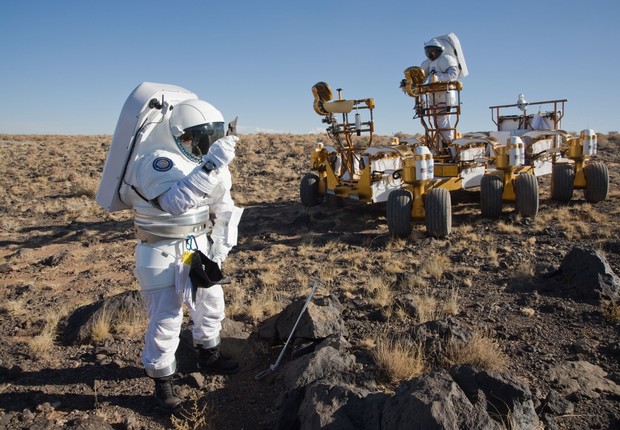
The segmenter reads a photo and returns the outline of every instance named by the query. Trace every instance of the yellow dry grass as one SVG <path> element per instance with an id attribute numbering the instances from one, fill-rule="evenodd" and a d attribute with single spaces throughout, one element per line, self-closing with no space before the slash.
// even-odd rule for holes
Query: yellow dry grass
<path id="1" fill-rule="evenodd" d="M 386 375 L 391 382 L 398 382 L 410 379 L 423 373 L 426 368 L 422 345 L 406 338 L 390 339 L 381 338 L 376 341 L 376 347 L 372 352 L 373 358 Z"/>
<path id="2" fill-rule="evenodd" d="M 499 221 L 497 224 L 496 229 L 498 232 L 504 234 L 517 235 L 522 233 L 522 229 L 518 226 L 513 224 L 508 223 L 504 221 Z"/>
<path id="3" fill-rule="evenodd" d="M 56 328 L 60 319 L 67 314 L 67 309 L 63 309 L 59 310 L 47 310 L 43 316 L 45 323 L 41 332 L 28 340 L 28 347 L 35 358 L 40 358 L 47 354 L 54 346 L 57 335 Z"/>
<path id="4" fill-rule="evenodd" d="M 446 365 L 451 366 L 463 364 L 468 364 L 488 370 L 502 370 L 506 368 L 508 361 L 507 356 L 502 352 L 494 341 L 480 332 L 476 331 L 473 335 L 471 340 L 467 342 L 461 342 L 451 341 L 447 343 L 444 358 Z"/>
<path id="5" fill-rule="evenodd" d="M 620 303 L 611 301 L 601 302 L 601 312 L 606 318 L 618 321 L 620 321 Z"/>
<path id="6" fill-rule="evenodd" d="M 282 307 L 278 298 L 278 294 L 273 288 L 264 288 L 254 295 L 246 309 L 247 314 L 254 322 L 258 322 L 275 314 L 282 310 Z"/>
<path id="7" fill-rule="evenodd" d="M 370 303 L 375 306 L 381 307 L 385 307 L 389 306 L 392 302 L 393 296 L 390 286 L 390 282 L 384 277 L 372 276 L 368 281 L 368 290 L 370 293 Z"/>
<path id="8" fill-rule="evenodd" d="M 434 279 L 440 279 L 445 272 L 451 270 L 452 264 L 448 256 L 442 254 L 437 255 L 432 255 L 428 257 L 430 258 L 424 260 L 420 266 L 419 273 L 424 276 Z"/>

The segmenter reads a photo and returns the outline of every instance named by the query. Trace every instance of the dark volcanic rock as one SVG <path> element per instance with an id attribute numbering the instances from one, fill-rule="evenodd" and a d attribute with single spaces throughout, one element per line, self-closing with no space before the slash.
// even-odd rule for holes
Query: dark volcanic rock
<path id="1" fill-rule="evenodd" d="M 615 299 L 619 297 L 620 293 L 620 278 L 614 273 L 605 257 L 599 251 L 575 247 L 565 256 L 561 264 L 561 271 L 564 276 L 568 278 L 570 285 L 575 288 L 580 295 L 588 299 L 599 299 L 601 296 L 608 299 Z"/>

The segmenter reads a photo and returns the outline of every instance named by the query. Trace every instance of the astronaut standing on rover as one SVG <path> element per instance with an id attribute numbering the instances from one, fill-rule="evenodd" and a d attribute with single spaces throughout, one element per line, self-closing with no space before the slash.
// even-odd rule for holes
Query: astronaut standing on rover
<path id="1" fill-rule="evenodd" d="M 223 116 L 216 108 L 183 88 L 164 84 L 142 83 L 129 97 L 122 111 L 108 156 L 96 201 L 109 210 L 132 209 L 135 216 L 134 223 L 139 241 L 135 249 L 136 273 L 146 305 L 148 317 L 142 361 L 146 374 L 155 380 L 155 395 L 161 407 L 170 412 L 180 409 L 182 401 L 175 392 L 173 380 L 177 365 L 175 355 L 180 339 L 184 302 L 188 307 L 193 324 L 192 333 L 198 368 L 206 373 L 235 374 L 240 370 L 238 363 L 220 353 L 220 332 L 224 314 L 223 288 L 219 283 L 210 283 L 207 288 L 197 288 L 192 277 L 194 266 L 187 263 L 186 257 L 200 255 L 221 274 L 219 267 L 237 241 L 237 228 L 242 209 L 236 207 L 231 197 L 231 176 L 228 166 L 234 159 L 238 138 L 229 123 L 229 134 L 225 129 Z M 130 154 L 123 171 L 120 166 L 125 153 Z M 131 141 L 130 150 L 126 151 L 127 141 Z M 221 282 L 221 277 L 212 279 Z M 116 192 L 111 185 L 116 184 Z"/>
<path id="2" fill-rule="evenodd" d="M 426 72 L 427 82 L 451 82 L 456 81 L 459 76 L 459 63 L 456 57 L 445 52 L 445 47 L 438 38 L 434 38 L 424 44 L 424 49 L 427 59 L 421 64 L 421 68 Z M 452 123 L 452 115 L 449 114 L 451 107 L 456 105 L 456 95 L 454 90 L 450 91 L 435 93 L 436 120 L 438 129 L 442 138 L 444 148 L 453 140 Z"/>

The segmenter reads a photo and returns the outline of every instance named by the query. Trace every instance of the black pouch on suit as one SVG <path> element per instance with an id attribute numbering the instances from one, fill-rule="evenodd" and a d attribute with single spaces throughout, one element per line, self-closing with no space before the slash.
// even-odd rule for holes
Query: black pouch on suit
<path id="1" fill-rule="evenodd" d="M 192 286 L 192 300 L 195 302 L 197 288 L 208 288 L 218 284 L 229 284 L 232 282 L 230 278 L 224 278 L 224 277 L 218 264 L 208 258 L 205 254 L 198 250 L 193 251 L 191 266 L 189 274 Z"/>

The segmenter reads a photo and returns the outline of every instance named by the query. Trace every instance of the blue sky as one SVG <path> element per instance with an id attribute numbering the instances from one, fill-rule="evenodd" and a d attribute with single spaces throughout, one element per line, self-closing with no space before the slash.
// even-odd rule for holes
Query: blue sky
<path id="1" fill-rule="evenodd" d="M 441 1 L 434 5 L 428 1 L 298 1 L 188 0 L 26 1 L 4 0 L 0 17 L 0 35 L 2 102 L 0 106 L 0 133 L 65 134 L 113 134 L 121 108 L 130 92 L 144 80 L 183 86 L 217 107 L 228 121 L 238 115 L 241 133 L 268 132 L 310 133 L 325 129 L 312 107 L 311 85 L 323 80 L 334 89 L 343 88 L 343 98 L 376 98 L 375 129 L 380 134 L 423 132 L 419 120 L 413 120 L 413 100 L 398 89 L 405 68 L 422 63 L 424 41 L 453 31 L 460 39 L 470 74 L 463 79 L 462 110 L 459 132 L 494 130 L 489 106 L 515 103 L 520 92 L 530 101 L 568 99 L 562 127 L 572 132 L 588 127 L 603 133 L 620 130 L 617 73 L 620 68 L 619 42 L 620 4 L 617 0 L 565 1 Z"/>

